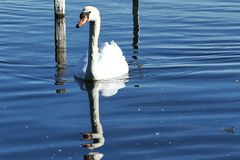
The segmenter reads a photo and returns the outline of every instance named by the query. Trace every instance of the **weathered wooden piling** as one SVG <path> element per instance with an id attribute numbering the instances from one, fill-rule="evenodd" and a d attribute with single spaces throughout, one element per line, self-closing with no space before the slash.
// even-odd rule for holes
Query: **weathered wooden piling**
<path id="1" fill-rule="evenodd" d="M 54 6 L 55 14 L 55 18 L 64 18 L 65 16 L 65 0 L 54 0 Z"/>
<path id="2" fill-rule="evenodd" d="M 133 49 L 137 49 L 135 50 L 139 49 L 138 43 L 139 41 L 139 0 L 132 0 L 133 4 L 132 12 L 133 16 L 133 45 L 132 43 Z"/>
<path id="3" fill-rule="evenodd" d="M 59 18 L 55 19 L 55 60 L 57 64 L 56 65 L 55 84 L 58 85 L 63 85 L 64 83 L 63 77 L 65 72 L 66 56 L 66 27 L 65 18 Z M 56 92 L 59 93 L 64 93 L 66 92 L 65 89 L 57 89 Z"/>
<path id="4" fill-rule="evenodd" d="M 64 64 L 65 66 L 66 60 L 66 27 L 65 18 L 57 18 L 59 19 L 55 19 L 55 59 L 59 67 L 63 66 Z"/>
<path id="5" fill-rule="evenodd" d="M 57 64 L 56 67 L 55 84 L 58 85 L 63 85 L 64 83 L 63 76 L 64 76 L 66 60 L 66 31 L 65 12 L 65 0 L 54 0 L 55 21 L 55 60 Z M 65 93 L 65 89 L 57 89 L 56 92 L 59 93 Z"/>

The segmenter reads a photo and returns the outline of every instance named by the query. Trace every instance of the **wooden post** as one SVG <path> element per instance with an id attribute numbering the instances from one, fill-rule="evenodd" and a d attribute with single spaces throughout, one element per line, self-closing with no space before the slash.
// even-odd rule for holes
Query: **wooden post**
<path id="1" fill-rule="evenodd" d="M 65 13 L 65 0 L 54 0 L 55 21 L 55 60 L 57 63 L 56 67 L 56 71 L 55 78 L 56 78 L 55 83 L 57 85 L 63 85 L 64 83 L 63 76 L 64 76 L 66 60 L 66 32 Z M 67 91 L 64 89 L 58 89 L 57 88 L 56 93 L 64 93 Z"/>
<path id="2" fill-rule="evenodd" d="M 55 18 L 64 18 L 65 16 L 65 0 L 54 0 L 54 6 L 55 14 Z"/>
<path id="3" fill-rule="evenodd" d="M 65 65 L 66 61 L 66 27 L 65 18 L 58 18 L 60 19 L 55 19 L 55 58 L 56 62 L 60 65 Z"/>
<path id="4" fill-rule="evenodd" d="M 56 76 L 55 84 L 58 85 L 63 85 L 64 83 L 63 76 L 64 76 L 66 60 L 66 27 L 65 18 L 57 18 L 59 19 L 55 19 L 55 60 L 57 64 L 56 67 L 56 73 L 55 78 Z M 65 93 L 65 89 L 59 89 L 58 88 L 57 93 Z"/>
<path id="5" fill-rule="evenodd" d="M 132 12 L 133 16 L 133 45 L 132 43 L 133 49 L 137 49 L 135 50 L 139 49 L 138 43 L 139 39 L 139 0 L 132 0 L 133 4 Z"/>

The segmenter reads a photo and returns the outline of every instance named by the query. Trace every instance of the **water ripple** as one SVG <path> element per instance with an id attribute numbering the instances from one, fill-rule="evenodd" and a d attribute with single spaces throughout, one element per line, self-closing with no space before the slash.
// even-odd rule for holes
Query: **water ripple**
<path id="1" fill-rule="evenodd" d="M 172 0 L 145 0 L 139 1 L 139 19 L 138 50 L 132 48 L 134 28 L 131 1 L 126 0 L 116 1 L 106 0 L 104 4 L 99 0 L 84 0 L 80 3 L 73 0 L 66 1 L 67 49 L 67 64 L 60 70 L 56 67 L 55 56 L 53 1 L 27 0 L 23 1 L 9 0 L 0 2 L 1 27 L 0 38 L 0 75 L 1 90 L 0 99 L 0 123 L 1 127 L 0 142 L 2 148 L 0 152 L 0 159 L 13 160 L 21 158 L 38 160 L 43 159 L 83 159 L 84 155 L 98 153 L 104 155 L 104 159 L 130 159 L 173 160 L 181 158 L 188 160 L 196 159 L 201 160 L 222 160 L 229 159 L 234 160 L 239 158 L 239 113 L 240 65 L 239 10 L 240 4 L 235 0 L 190 0 L 186 1 Z M 130 65 L 130 77 L 124 89 L 119 90 L 117 94 L 111 97 L 99 97 L 99 114 L 105 140 L 105 144 L 101 147 L 92 151 L 81 146 L 81 144 L 91 142 L 82 138 L 82 132 L 91 132 L 91 114 L 87 92 L 80 89 L 79 84 L 73 79 L 74 67 L 81 54 L 85 54 L 87 49 L 88 26 L 84 27 L 79 30 L 75 30 L 75 24 L 78 20 L 79 12 L 83 6 L 95 4 L 102 12 L 102 22 L 100 42 L 115 40 L 122 48 Z"/>

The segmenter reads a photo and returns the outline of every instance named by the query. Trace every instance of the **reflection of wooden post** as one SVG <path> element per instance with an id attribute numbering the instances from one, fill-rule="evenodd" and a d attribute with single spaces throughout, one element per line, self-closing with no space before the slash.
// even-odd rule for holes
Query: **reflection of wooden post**
<path id="1" fill-rule="evenodd" d="M 55 14 L 55 18 L 64 18 L 65 16 L 65 0 L 54 0 L 54 6 Z"/>
<path id="2" fill-rule="evenodd" d="M 139 39 L 139 0 L 132 0 L 133 2 L 133 7 L 132 11 L 133 17 L 133 37 L 134 35 L 133 40 L 133 45 L 132 43 L 133 49 L 139 49 L 138 43 Z"/>
<path id="3" fill-rule="evenodd" d="M 66 60 L 66 27 L 65 18 L 58 18 L 56 19 L 55 20 L 55 61 L 57 62 L 56 69 L 56 76 L 55 74 L 56 80 L 56 85 L 62 85 L 64 84 L 64 80 L 61 78 L 64 76 Z M 65 93 L 65 89 L 59 89 L 55 92 L 60 93 Z"/>

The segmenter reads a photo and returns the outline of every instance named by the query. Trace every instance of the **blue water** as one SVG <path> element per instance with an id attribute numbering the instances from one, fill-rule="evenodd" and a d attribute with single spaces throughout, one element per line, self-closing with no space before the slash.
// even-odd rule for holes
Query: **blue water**
<path id="1" fill-rule="evenodd" d="M 51 159 L 64 160 L 71 159 L 76 160 L 89 158 L 107 160 L 113 159 L 146 160 L 174 160 L 178 159 L 191 160 L 238 160 L 240 156 L 240 136 L 239 132 L 240 94 L 240 21 L 239 17 L 240 5 L 239 0 L 139 0 L 139 12 L 138 16 L 139 32 L 135 32 L 135 44 L 138 35 L 138 49 L 133 49 L 134 25 L 132 10 L 132 1 L 90 0 L 77 1 L 71 0 L 66 0 L 66 36 L 67 42 L 66 57 L 66 65 L 59 69 L 55 60 L 55 26 L 53 1 L 27 0 L 0 0 L 0 7 L 0 127 L 0 159 L 9 160 L 44 160 Z M 130 67 L 129 79 L 121 83 L 126 86 L 118 90 L 116 94 L 106 97 L 102 96 L 94 97 L 99 103 L 99 111 L 89 103 L 90 95 L 94 93 L 98 95 L 98 87 L 116 85 L 112 82 L 83 84 L 74 78 L 75 66 L 81 56 L 86 53 L 87 47 L 88 29 L 87 25 L 79 30 L 75 28 L 80 12 L 85 5 L 94 5 L 101 11 L 102 23 L 100 43 L 113 40 L 117 42 L 122 49 Z M 98 141 L 84 140 L 83 135 L 87 132 L 92 132 L 91 117 L 95 116 L 90 110 L 95 112 L 99 117 L 98 127 L 102 128 L 101 138 L 105 140 L 100 147 L 93 149 L 85 148 L 84 144 L 98 143 Z"/>

